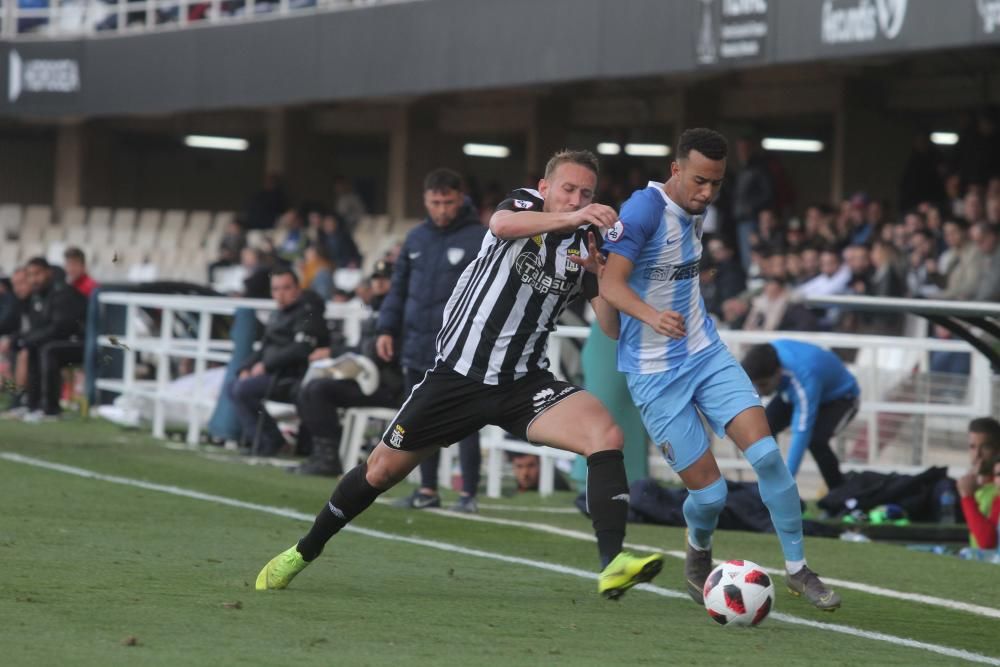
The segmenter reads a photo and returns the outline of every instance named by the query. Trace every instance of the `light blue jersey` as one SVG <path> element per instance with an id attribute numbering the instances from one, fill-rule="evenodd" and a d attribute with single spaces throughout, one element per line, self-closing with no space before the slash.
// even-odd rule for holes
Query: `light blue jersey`
<path id="1" fill-rule="evenodd" d="M 659 334 L 642 322 L 622 313 L 618 353 L 618 369 L 625 373 L 653 374 L 680 367 L 686 359 L 720 340 L 713 321 L 707 314 L 700 288 L 701 237 L 703 216 L 691 216 L 665 194 L 663 184 L 650 181 L 645 189 L 636 191 L 622 207 L 618 224 L 608 232 L 603 250 L 629 259 L 634 267 L 628 282 L 637 295 L 658 311 L 671 310 L 680 313 L 684 319 L 687 335 L 679 341 Z"/>

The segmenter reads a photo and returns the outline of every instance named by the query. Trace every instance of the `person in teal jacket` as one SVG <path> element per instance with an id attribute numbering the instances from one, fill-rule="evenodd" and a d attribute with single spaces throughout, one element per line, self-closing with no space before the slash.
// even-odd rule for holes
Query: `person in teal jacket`
<path id="1" fill-rule="evenodd" d="M 860 399 L 860 388 L 855 378 L 836 355 L 828 350 L 809 343 L 789 340 L 777 340 L 752 347 L 744 357 L 743 366 L 758 392 L 763 396 L 777 394 L 765 409 L 769 424 L 774 436 L 791 426 L 793 435 L 787 458 L 788 469 L 796 476 L 806 450 L 810 450 L 828 489 L 834 489 L 843 482 L 838 460 L 830 445 L 830 440 L 846 426 L 857 413 Z"/>

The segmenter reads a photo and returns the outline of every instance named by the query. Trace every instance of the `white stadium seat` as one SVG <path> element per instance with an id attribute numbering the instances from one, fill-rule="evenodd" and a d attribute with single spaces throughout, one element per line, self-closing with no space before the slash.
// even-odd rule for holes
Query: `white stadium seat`
<path id="1" fill-rule="evenodd" d="M 131 245 L 134 235 L 135 229 L 136 213 L 135 209 L 118 209 L 114 212 L 111 224 L 111 242 L 117 246 L 122 247 Z"/>
<path id="2" fill-rule="evenodd" d="M 0 242 L 9 237 L 16 235 L 19 229 L 22 217 L 22 210 L 20 206 L 15 204 L 5 204 L 0 206 Z"/>

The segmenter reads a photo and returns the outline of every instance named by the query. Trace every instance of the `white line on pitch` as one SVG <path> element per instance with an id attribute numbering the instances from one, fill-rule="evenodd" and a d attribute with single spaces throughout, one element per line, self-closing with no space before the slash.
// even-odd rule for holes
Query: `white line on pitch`
<path id="1" fill-rule="evenodd" d="M 492 511 L 503 511 L 524 512 L 550 514 L 580 514 L 579 510 L 572 507 L 536 507 L 486 503 L 477 503 L 480 509 Z M 385 498 L 381 497 L 376 500 L 377 503 L 385 505 L 394 505 L 399 498 Z"/>
<path id="2" fill-rule="evenodd" d="M 170 485 L 166 485 L 96 472 L 85 469 L 12 453 L 0 452 L 0 458 L 10 461 L 81 477 L 180 496 L 226 506 L 250 510 L 311 523 L 315 517 L 295 510 L 247 502 Z M 1000 659 L 972 652 L 842 625 L 814 621 L 775 612 L 771 617 L 779 621 L 920 650 L 977 663 L 1000 667 Z M 488 559 L 593 580 L 598 577 L 595 573 L 562 565 L 531 560 L 420 538 L 409 537 L 348 525 L 345 530 L 375 538 L 406 543 L 464 555 Z M 688 599 L 686 594 L 649 584 L 641 584 L 635 588 L 664 597 L 675 599 Z"/>
<path id="3" fill-rule="evenodd" d="M 905 592 L 846 580 L 824 577 L 824 582 L 841 588 L 855 590 L 868 594 L 913 602 L 965 612 L 984 617 L 1000 619 L 1000 609 L 940 598 L 922 594 Z M 591 533 L 558 527 L 547 524 L 469 514 L 436 509 L 427 511 L 451 518 L 495 524 L 528 529 L 569 538 L 593 542 L 595 538 Z M 685 553 L 681 551 L 665 551 L 660 547 L 627 542 L 625 546 L 638 550 L 664 553 L 674 558 L 685 559 Z M 769 574 L 784 575 L 784 569 L 764 568 Z"/>

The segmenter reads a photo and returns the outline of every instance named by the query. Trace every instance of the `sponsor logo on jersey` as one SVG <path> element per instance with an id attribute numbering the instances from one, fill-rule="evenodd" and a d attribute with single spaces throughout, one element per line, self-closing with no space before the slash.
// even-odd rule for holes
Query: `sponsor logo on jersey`
<path id="1" fill-rule="evenodd" d="M 535 290 L 544 294 L 552 293 L 559 294 L 569 294 L 576 285 L 576 276 L 572 279 L 546 274 L 543 269 L 543 263 L 541 259 L 536 253 L 529 251 L 524 251 L 515 260 L 514 267 L 522 283 L 529 285 Z"/>
<path id="2" fill-rule="evenodd" d="M 607 231 L 606 238 L 612 242 L 616 242 L 624 237 L 624 226 L 621 220 L 619 220 Z"/>
<path id="3" fill-rule="evenodd" d="M 660 265 L 647 268 L 644 272 L 644 277 L 646 280 L 659 282 L 683 280 L 687 280 L 697 278 L 700 274 L 700 260 L 696 260 L 691 262 L 679 265 Z"/>

